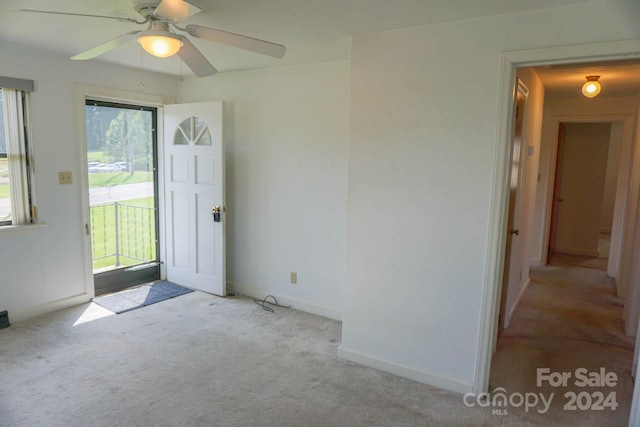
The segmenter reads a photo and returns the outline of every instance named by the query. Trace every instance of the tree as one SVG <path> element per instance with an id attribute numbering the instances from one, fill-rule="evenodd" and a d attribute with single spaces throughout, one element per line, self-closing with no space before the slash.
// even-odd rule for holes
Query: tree
<path id="1" fill-rule="evenodd" d="M 113 108 L 95 105 L 86 105 L 85 109 L 86 125 L 87 149 L 89 152 L 100 151 L 104 151 L 106 143 L 106 133 L 112 120 L 116 118 L 121 110 L 118 108 Z"/>
<path id="2" fill-rule="evenodd" d="M 152 114 L 148 111 L 124 109 L 120 109 L 117 116 L 111 121 L 105 135 L 106 139 L 105 150 L 106 154 L 110 156 L 114 162 L 121 161 L 127 162 L 127 165 L 131 165 L 130 171 L 137 170 L 151 170 L 150 163 L 150 153 L 152 137 Z"/>

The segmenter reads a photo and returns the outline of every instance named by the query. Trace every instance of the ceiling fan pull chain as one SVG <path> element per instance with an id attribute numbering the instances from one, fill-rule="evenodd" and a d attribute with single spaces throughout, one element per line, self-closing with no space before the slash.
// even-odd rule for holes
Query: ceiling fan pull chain
<path id="1" fill-rule="evenodd" d="M 146 81 L 144 79 L 144 62 L 143 60 L 144 56 L 144 52 L 142 47 L 140 47 L 140 55 L 141 73 L 141 83 L 143 86 L 146 85 Z"/>

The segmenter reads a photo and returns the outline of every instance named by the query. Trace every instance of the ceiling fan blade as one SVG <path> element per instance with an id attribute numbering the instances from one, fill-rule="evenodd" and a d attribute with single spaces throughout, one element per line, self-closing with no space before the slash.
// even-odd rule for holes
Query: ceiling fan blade
<path id="1" fill-rule="evenodd" d="M 277 58 L 283 58 L 286 48 L 282 45 L 262 40 L 249 37 L 211 28 L 191 24 L 186 26 L 185 31 L 195 37 L 247 50 Z"/>
<path id="2" fill-rule="evenodd" d="M 122 35 L 114 39 L 108 41 L 102 44 L 83 52 L 71 57 L 72 60 L 86 60 L 94 58 L 120 46 L 136 38 L 139 31 L 134 31 Z"/>
<path id="3" fill-rule="evenodd" d="M 177 54 L 194 73 L 197 77 L 206 77 L 217 73 L 216 69 L 186 37 L 180 36 L 183 45 Z"/>
<path id="4" fill-rule="evenodd" d="M 62 15 L 84 17 L 91 17 L 109 19 L 113 19 L 125 22 L 130 22 L 140 24 L 144 23 L 144 21 L 138 21 L 134 19 L 130 18 L 122 17 L 118 17 L 102 15 L 87 14 L 73 13 L 67 12 L 47 11 L 43 10 L 27 9 L 19 9 L 19 11 L 24 12 L 36 13 L 49 14 Z"/>
<path id="5" fill-rule="evenodd" d="M 182 21 L 200 12 L 201 9 L 183 0 L 162 0 L 153 13 L 158 17 L 159 17 L 175 23 Z"/>

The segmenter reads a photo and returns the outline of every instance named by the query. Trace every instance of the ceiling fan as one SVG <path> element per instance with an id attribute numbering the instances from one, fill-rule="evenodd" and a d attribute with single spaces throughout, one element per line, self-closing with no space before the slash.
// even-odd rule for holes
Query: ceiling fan
<path id="1" fill-rule="evenodd" d="M 177 32 L 183 32 L 193 37 L 255 52 L 277 58 L 283 58 L 286 48 L 282 45 L 246 36 L 198 25 L 190 24 L 183 28 L 178 23 L 200 12 L 199 8 L 184 0 L 164 0 L 160 1 L 136 1 L 135 10 L 142 16 L 144 20 L 110 16 L 26 9 L 20 11 L 112 19 L 139 24 L 148 24 L 147 30 L 132 31 L 71 57 L 74 60 L 89 60 L 110 51 L 132 40 L 136 39 L 149 54 L 163 58 L 177 54 L 197 77 L 205 77 L 217 73 L 216 69 L 186 36 Z"/>

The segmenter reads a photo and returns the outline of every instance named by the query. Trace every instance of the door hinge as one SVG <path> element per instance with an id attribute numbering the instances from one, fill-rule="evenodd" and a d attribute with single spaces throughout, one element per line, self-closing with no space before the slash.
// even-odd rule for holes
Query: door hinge
<path id="1" fill-rule="evenodd" d="M 32 220 L 36 220 L 37 218 L 37 207 L 35 206 L 31 206 L 31 218 Z"/>
<path id="2" fill-rule="evenodd" d="M 87 236 L 91 235 L 90 234 L 89 225 L 87 224 L 85 224 L 85 231 Z"/>

